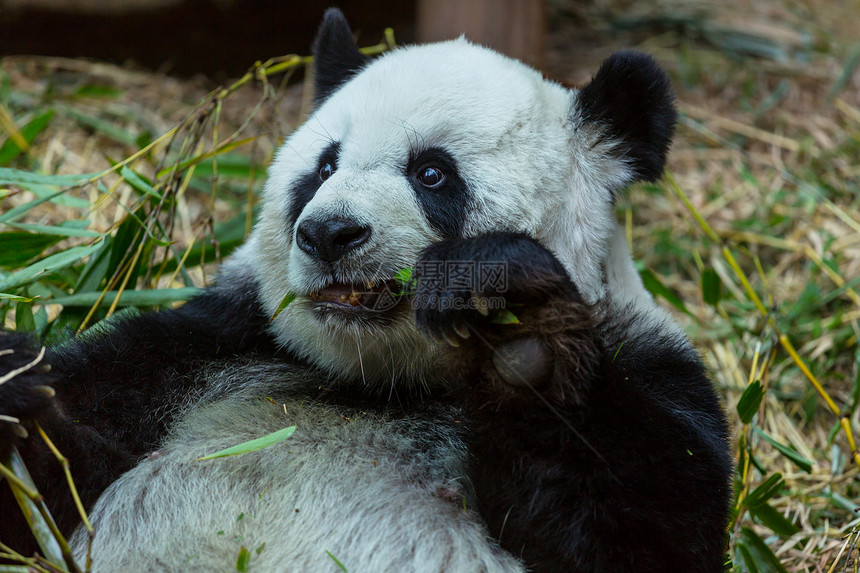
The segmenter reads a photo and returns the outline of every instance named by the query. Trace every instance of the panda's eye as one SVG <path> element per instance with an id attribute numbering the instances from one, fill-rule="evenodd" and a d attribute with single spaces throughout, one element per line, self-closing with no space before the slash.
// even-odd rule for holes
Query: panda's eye
<path id="1" fill-rule="evenodd" d="M 445 175 L 439 168 L 428 166 L 420 170 L 417 177 L 420 183 L 426 187 L 431 188 L 435 188 L 441 185 L 445 179 Z"/>
<path id="2" fill-rule="evenodd" d="M 330 178 L 334 171 L 334 168 L 330 162 L 327 162 L 320 168 L 319 173 L 320 180 L 324 182 L 329 178 Z"/>

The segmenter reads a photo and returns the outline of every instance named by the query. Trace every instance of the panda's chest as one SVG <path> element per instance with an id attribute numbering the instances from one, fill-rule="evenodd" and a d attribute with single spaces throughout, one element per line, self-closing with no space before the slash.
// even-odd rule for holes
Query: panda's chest
<path id="1" fill-rule="evenodd" d="M 328 558 L 326 552 L 357 564 L 410 567 L 421 544 L 447 544 L 454 529 L 463 528 L 456 538 L 473 538 L 488 558 L 508 560 L 488 544 L 484 527 L 476 513 L 469 485 L 464 429 L 454 407 L 408 416 L 297 401 L 233 396 L 191 409 L 182 418 L 159 450 L 121 477 L 101 496 L 91 516 L 97 531 L 92 554 L 102 556 L 102 564 L 120 568 L 127 563 L 117 556 L 135 554 L 135 563 L 190 565 L 213 570 L 237 556 L 242 547 L 262 550 L 254 558 L 264 568 L 286 560 L 314 571 Z M 200 457 L 294 424 L 298 429 L 284 441 L 261 450 L 235 456 L 202 461 Z M 85 551 L 83 535 L 76 535 L 78 551 Z M 365 554 L 375 548 L 385 554 Z M 408 543 L 395 550 L 390 544 Z"/>

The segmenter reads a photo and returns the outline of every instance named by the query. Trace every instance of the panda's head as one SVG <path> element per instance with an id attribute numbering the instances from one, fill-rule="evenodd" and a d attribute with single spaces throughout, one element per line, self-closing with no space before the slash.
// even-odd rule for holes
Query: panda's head
<path id="1" fill-rule="evenodd" d="M 419 334 L 408 305 L 389 305 L 394 274 L 413 265 L 422 249 L 439 240 L 507 230 L 529 233 L 558 256 L 588 302 L 599 303 L 615 290 L 641 291 L 622 241 L 617 241 L 613 207 L 615 194 L 633 181 L 656 179 L 663 169 L 675 119 L 672 91 L 665 75 L 648 56 L 623 52 L 608 59 L 588 86 L 574 91 L 546 79 L 525 65 L 463 39 L 397 49 L 369 62 L 358 50 L 346 21 L 338 10 L 328 10 L 315 43 L 316 111 L 285 141 L 269 171 L 260 220 L 240 260 L 254 267 L 265 310 L 273 315 L 288 292 L 297 296 L 271 323 L 279 342 L 320 366 L 346 376 L 380 382 L 404 378 L 422 381 L 431 370 L 438 343 Z M 622 296 L 635 299 L 636 291 Z"/>

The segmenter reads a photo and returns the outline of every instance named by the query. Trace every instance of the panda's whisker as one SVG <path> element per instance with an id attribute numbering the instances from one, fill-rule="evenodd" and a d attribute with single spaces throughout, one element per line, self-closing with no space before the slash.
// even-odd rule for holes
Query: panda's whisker
<path id="1" fill-rule="evenodd" d="M 367 386 L 367 380 L 365 375 L 364 366 L 360 342 L 360 337 L 356 337 L 355 339 L 358 357 L 359 363 L 360 364 L 362 380 L 365 386 Z"/>
<path id="2" fill-rule="evenodd" d="M 325 127 L 322 122 L 322 120 L 319 115 L 315 114 L 313 117 L 316 122 L 323 131 L 326 137 L 327 137 L 328 143 L 335 143 L 336 140 L 333 137 Z M 317 132 L 313 131 L 318 135 L 322 135 Z"/>

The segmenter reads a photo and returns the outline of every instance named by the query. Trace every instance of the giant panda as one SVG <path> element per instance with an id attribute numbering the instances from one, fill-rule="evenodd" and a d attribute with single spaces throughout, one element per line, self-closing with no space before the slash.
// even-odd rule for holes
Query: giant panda
<path id="1" fill-rule="evenodd" d="M 81 563 L 89 545 L 59 467 L 33 429 L 36 419 L 67 457 L 95 530 L 91 551 L 93 571 L 232 571 L 243 546 L 250 552 L 250 571 L 448 572 L 545 571 L 573 572 L 722 571 L 731 477 L 726 421 L 705 369 L 681 330 L 644 290 L 613 212 L 617 196 L 630 182 L 656 180 L 663 171 L 676 117 L 670 82 L 651 57 L 627 51 L 610 56 L 585 88 L 567 89 L 526 66 L 464 39 L 397 49 L 371 61 L 359 52 L 342 13 L 327 11 L 315 42 L 315 112 L 283 143 L 269 171 L 260 218 L 246 243 L 221 269 L 215 284 L 182 307 L 109 321 L 56 348 L 0 387 L 0 456 L 17 446 Z M 0 540 L 23 552 L 33 551 L 32 537 L 5 487 L 0 496 Z M 38 348 L 20 334 L 4 333 L 0 338 L 0 375 L 30 363 Z M 202 462 L 199 457 L 291 425 L 298 427 L 289 439 L 259 451 Z M 403 268 L 414 271 L 406 288 L 392 280 Z M 296 299 L 278 313 L 288 292 Z"/>

